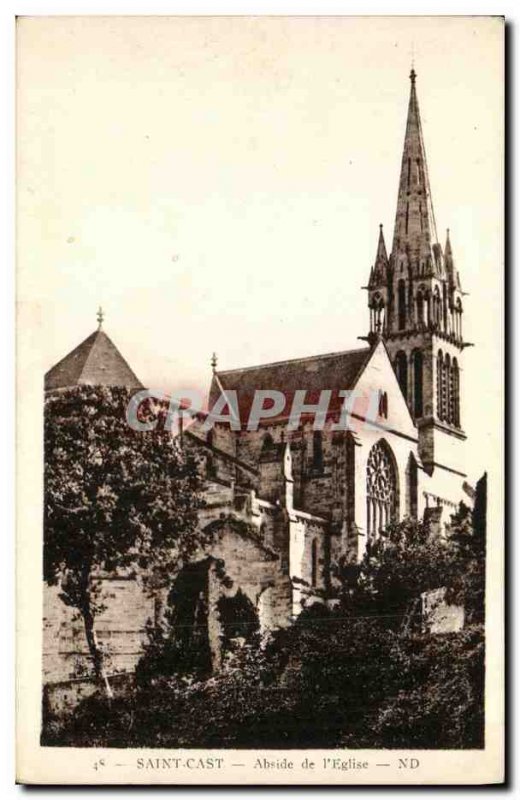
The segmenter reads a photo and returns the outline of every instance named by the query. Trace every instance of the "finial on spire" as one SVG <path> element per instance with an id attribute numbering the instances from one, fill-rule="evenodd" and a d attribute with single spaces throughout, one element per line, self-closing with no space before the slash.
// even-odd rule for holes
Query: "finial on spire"
<path id="1" fill-rule="evenodd" d="M 415 43 L 412 39 L 411 46 L 411 66 L 410 79 L 413 85 L 415 82 L 416 77 L 415 66 Z"/>
<path id="2" fill-rule="evenodd" d="M 211 365 L 213 373 L 217 372 L 216 371 L 217 365 L 218 362 L 216 353 L 215 352 L 212 354 Z"/>
<path id="3" fill-rule="evenodd" d="M 450 229 L 448 228 L 447 227 L 446 232 L 445 254 L 447 257 L 451 257 L 452 254 L 450 236 Z"/>
<path id="4" fill-rule="evenodd" d="M 98 329 L 101 329 L 104 318 L 104 313 L 102 308 L 101 305 L 98 309 L 97 316 L 98 325 Z"/>

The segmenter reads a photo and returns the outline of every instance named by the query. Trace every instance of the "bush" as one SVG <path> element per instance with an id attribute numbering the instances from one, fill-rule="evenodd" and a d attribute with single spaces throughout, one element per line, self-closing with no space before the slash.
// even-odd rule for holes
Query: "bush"
<path id="1" fill-rule="evenodd" d="M 253 607 L 241 592 L 219 604 L 224 630 L 224 647 L 232 654 L 219 674 L 205 679 L 203 673 L 182 675 L 174 658 L 183 654 L 160 639 L 146 654 L 153 688 L 144 681 L 136 693 L 119 699 L 110 705 L 96 697 L 85 701 L 70 721 L 47 729 L 45 743 L 74 746 L 272 748 L 483 748 L 484 714 L 484 627 L 476 623 L 459 632 L 433 635 L 417 626 L 403 625 L 404 614 L 423 592 L 443 586 L 454 599 L 464 599 L 481 619 L 483 598 L 482 571 L 478 556 L 483 547 L 472 535 L 470 515 L 461 507 L 448 540 L 433 540 L 426 527 L 408 520 L 389 529 L 387 535 L 369 548 L 360 566 L 348 569 L 341 604 L 332 611 L 320 602 L 304 610 L 294 624 L 261 641 Z"/>
<path id="2" fill-rule="evenodd" d="M 457 633 L 437 636 L 410 634 L 397 635 L 376 618 L 350 619 L 317 607 L 304 613 L 294 627 L 280 632 L 263 648 L 245 646 L 236 654 L 234 668 L 202 682 L 158 679 L 153 687 L 116 699 L 110 706 L 101 698 L 88 698 L 66 724 L 49 730 L 45 743 L 71 746 L 273 748 L 345 747 L 352 748 L 458 748 L 483 746 L 483 723 L 482 702 L 484 661 L 483 628 L 476 627 Z"/>

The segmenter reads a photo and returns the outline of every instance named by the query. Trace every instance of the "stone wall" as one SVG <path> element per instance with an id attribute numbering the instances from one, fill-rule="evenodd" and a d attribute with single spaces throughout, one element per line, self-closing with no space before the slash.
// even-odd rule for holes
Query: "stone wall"
<path id="1" fill-rule="evenodd" d="M 233 581 L 228 591 L 232 595 L 240 588 L 257 609 L 260 597 L 266 589 L 271 588 L 277 590 L 272 593 L 270 606 L 264 605 L 263 611 L 265 615 L 261 622 L 264 627 L 272 628 L 286 625 L 290 618 L 290 604 L 289 583 L 282 569 L 280 558 L 275 552 L 264 546 L 260 539 L 255 540 L 254 536 L 246 536 L 234 530 L 232 526 L 224 522 L 212 545 L 208 549 L 214 559 L 219 559 L 223 562 L 226 575 Z"/>
<path id="2" fill-rule="evenodd" d="M 327 522 L 302 512 L 293 511 L 290 517 L 290 575 L 293 588 L 292 605 L 292 614 L 294 618 L 298 616 L 304 606 L 329 586 L 329 527 Z"/>
<path id="3" fill-rule="evenodd" d="M 283 570 L 281 557 L 265 544 L 265 529 L 246 531 L 239 519 L 229 522 L 212 518 L 217 528 L 211 544 L 193 557 L 195 561 L 210 554 L 214 560 L 222 562 L 226 574 L 230 580 L 226 593 L 231 596 L 240 588 L 259 612 L 261 628 L 265 630 L 287 625 L 291 617 L 291 585 L 287 573 Z M 160 614 L 161 599 L 147 596 L 141 584 L 135 580 L 119 576 L 107 576 L 103 581 L 101 598 L 107 609 L 97 617 L 95 627 L 99 642 L 109 654 L 106 665 L 109 673 L 128 673 L 134 670 L 146 642 L 146 625 Z M 66 682 L 70 680 L 80 680 L 93 674 L 82 621 L 74 610 L 64 604 L 57 588 L 44 587 L 43 644 L 43 662 L 42 667 L 44 683 Z"/>
<path id="4" fill-rule="evenodd" d="M 55 717 L 65 716 L 69 713 L 82 701 L 103 691 L 91 678 L 76 678 L 54 682 L 50 682 L 44 685 L 43 702 L 45 714 Z M 134 683 L 135 677 L 133 673 L 108 674 L 108 679 L 114 696 L 125 693 Z"/>
<path id="5" fill-rule="evenodd" d="M 143 644 L 146 640 L 145 627 L 148 619 L 153 620 L 155 613 L 154 600 L 147 596 L 135 580 L 114 576 L 103 579 L 101 598 L 107 609 L 96 619 L 96 630 L 100 644 L 110 651 L 107 668 L 111 673 L 133 671 L 142 653 Z M 57 588 L 45 586 L 43 602 L 43 678 L 46 683 L 81 678 L 92 674 L 91 661 L 86 641 L 83 623 L 77 612 L 63 603 Z"/>
<path id="6" fill-rule="evenodd" d="M 433 634 L 456 632 L 464 628 L 465 612 L 462 606 L 447 603 L 445 599 L 446 591 L 443 587 L 435 590 L 426 592 L 421 595 L 421 612 L 424 628 Z"/>

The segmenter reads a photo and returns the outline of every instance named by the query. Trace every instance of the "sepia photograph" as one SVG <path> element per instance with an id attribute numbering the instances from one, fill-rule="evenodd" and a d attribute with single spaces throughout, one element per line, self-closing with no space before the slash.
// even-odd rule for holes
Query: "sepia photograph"
<path id="1" fill-rule="evenodd" d="M 17 18 L 17 284 L 20 471 L 28 487 L 18 504 L 20 577 L 19 680 L 19 773 L 35 782 L 291 782 L 364 782 L 494 782 L 503 774 L 503 539 L 504 265 L 503 261 L 504 21 L 501 17 L 73 16 Z"/>

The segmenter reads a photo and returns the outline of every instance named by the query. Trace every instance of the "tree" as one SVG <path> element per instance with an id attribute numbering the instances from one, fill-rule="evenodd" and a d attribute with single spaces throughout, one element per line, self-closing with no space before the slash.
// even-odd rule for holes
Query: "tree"
<path id="1" fill-rule="evenodd" d="M 484 745 L 484 630 L 482 624 L 467 624 L 461 631 L 432 634 L 427 627 L 401 626 L 402 610 L 423 592 L 443 586 L 450 590 L 462 585 L 465 599 L 477 596 L 478 581 L 461 582 L 475 558 L 469 545 L 471 514 L 464 513 L 464 527 L 455 519 L 446 538 L 435 537 L 423 524 L 409 519 L 389 528 L 369 549 L 359 568 L 359 581 L 352 568 L 346 571 L 348 583 L 342 603 L 331 608 L 322 602 L 307 606 L 293 623 L 255 644 L 256 623 L 248 602 L 240 597 L 219 612 L 225 628 L 234 636 L 253 631 L 252 645 L 238 648 L 230 665 L 207 681 L 198 679 L 187 688 L 183 681 L 147 682 L 111 708 L 101 698 L 89 698 L 63 727 L 47 728 L 45 743 L 49 745 L 147 747 L 351 748 L 476 748 Z M 162 675 L 174 673 L 171 662 L 154 664 Z M 186 597 L 186 586 L 178 586 L 179 600 Z M 165 641 L 153 652 L 163 658 Z M 183 626 L 183 610 L 177 620 Z M 393 612 L 383 606 L 388 601 Z M 479 540 L 486 540 L 482 529 Z M 201 585 L 195 584 L 193 596 Z"/>
<path id="2" fill-rule="evenodd" d="M 44 578 L 48 585 L 59 586 L 63 602 L 77 610 L 81 616 L 95 674 L 110 697 L 111 690 L 107 679 L 103 652 L 96 635 L 95 618 L 103 609 L 100 587 L 103 574 L 123 571 L 129 576 L 139 573 L 150 590 L 168 584 L 181 564 L 186 561 L 202 541 L 203 534 L 197 531 L 197 512 L 202 504 L 196 457 L 179 442 L 163 424 L 166 416 L 164 408 L 147 400 L 139 409 L 140 421 L 158 421 L 154 430 L 136 432 L 125 419 L 131 392 L 121 387 L 78 387 L 46 398 L 44 423 L 45 461 L 44 554 Z"/>
<path id="3" fill-rule="evenodd" d="M 486 529 L 487 473 L 477 483 L 473 511 L 461 503 L 456 513 L 452 516 L 450 530 L 450 538 L 456 547 L 461 568 L 457 572 L 455 581 L 450 589 L 449 596 L 450 601 L 464 605 L 468 622 L 478 624 L 483 624 L 485 616 L 485 583 L 486 561 Z"/>
<path id="4" fill-rule="evenodd" d="M 346 594 L 347 605 L 352 605 L 354 613 L 364 611 L 370 614 L 385 615 L 389 620 L 393 618 L 397 626 L 401 624 L 403 616 L 423 592 L 453 585 L 456 576 L 464 569 L 455 541 L 450 537 L 443 538 L 432 533 L 427 523 L 405 518 L 403 521 L 390 524 L 381 536 L 368 542 L 363 559 L 354 571 L 352 580 L 352 567 Z"/>

